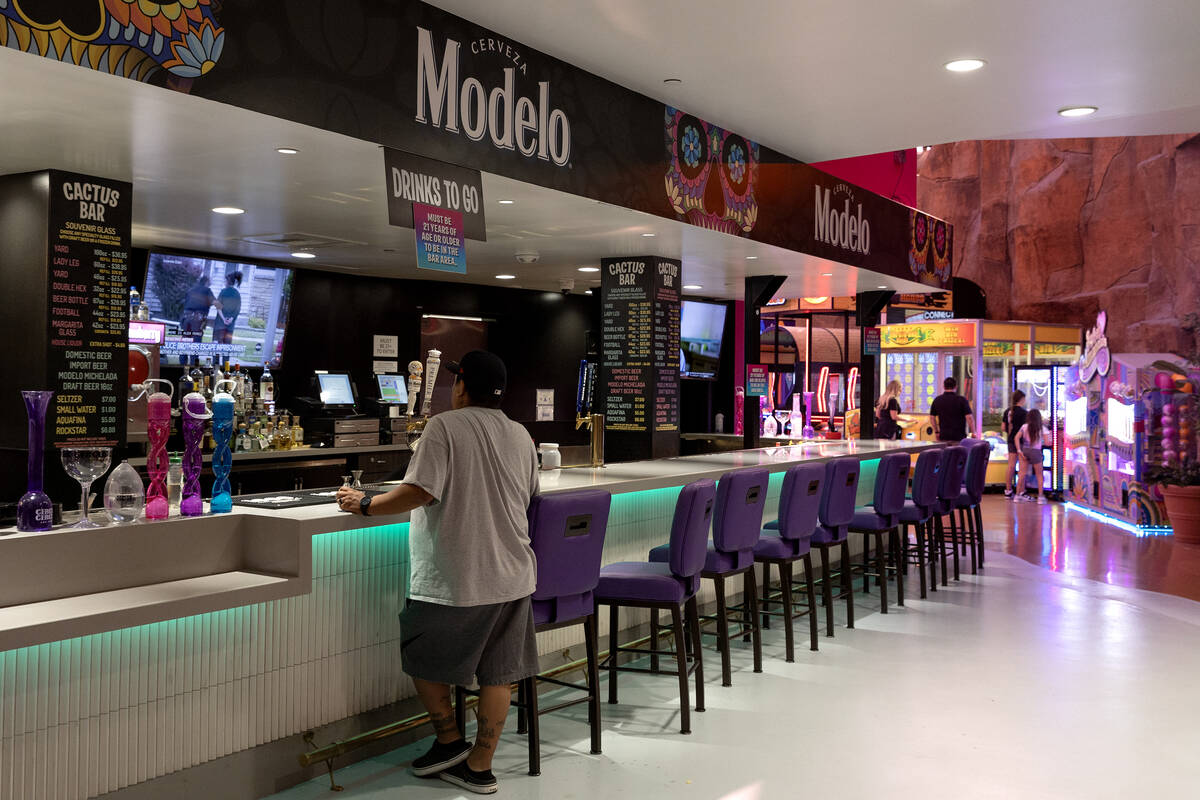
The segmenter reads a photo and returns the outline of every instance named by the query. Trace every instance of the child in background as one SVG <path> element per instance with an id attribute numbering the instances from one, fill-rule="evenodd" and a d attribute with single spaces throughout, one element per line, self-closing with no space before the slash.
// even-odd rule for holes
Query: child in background
<path id="1" fill-rule="evenodd" d="M 1031 500 L 1025 493 L 1026 482 L 1031 468 L 1035 476 L 1036 486 L 1036 500 L 1039 504 L 1045 502 L 1042 492 L 1043 484 L 1043 458 L 1042 454 L 1044 425 L 1041 414 L 1036 408 L 1028 412 L 1025 424 L 1017 431 L 1016 442 L 1020 455 L 1021 466 L 1017 489 L 1017 500 Z"/>

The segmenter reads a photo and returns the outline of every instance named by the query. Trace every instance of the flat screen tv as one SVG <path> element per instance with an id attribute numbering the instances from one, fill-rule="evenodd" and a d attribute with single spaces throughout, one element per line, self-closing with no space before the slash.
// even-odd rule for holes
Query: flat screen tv
<path id="1" fill-rule="evenodd" d="M 142 302 L 147 305 L 152 320 L 167 324 L 166 337 L 161 349 L 163 364 L 194 363 L 197 359 L 227 361 L 245 366 L 278 366 L 281 359 L 294 279 L 293 271 L 286 268 L 219 257 L 150 251 Z"/>
<path id="2" fill-rule="evenodd" d="M 681 304 L 680 332 L 681 360 L 680 369 L 682 378 L 716 380 L 719 363 L 727 308 L 724 304 L 685 300 Z"/>

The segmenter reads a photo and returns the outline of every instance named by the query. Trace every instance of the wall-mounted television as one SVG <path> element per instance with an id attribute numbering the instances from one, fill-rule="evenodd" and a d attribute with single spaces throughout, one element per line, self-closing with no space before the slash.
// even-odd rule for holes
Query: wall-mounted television
<path id="1" fill-rule="evenodd" d="M 685 300 L 681 304 L 680 331 L 680 373 L 682 378 L 715 380 L 718 372 L 727 308 L 724 304 Z"/>
<path id="2" fill-rule="evenodd" d="M 152 320 L 167 324 L 166 337 L 161 349 L 163 364 L 181 364 L 210 359 L 252 366 L 278 366 L 281 360 L 294 280 L 294 272 L 287 268 L 220 257 L 150 251 L 142 301 L 148 308 Z"/>

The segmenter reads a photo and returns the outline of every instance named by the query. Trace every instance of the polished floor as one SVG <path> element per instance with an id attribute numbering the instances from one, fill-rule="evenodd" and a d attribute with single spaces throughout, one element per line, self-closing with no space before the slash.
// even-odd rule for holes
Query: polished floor
<path id="1" fill-rule="evenodd" d="M 985 510 L 989 551 L 986 572 L 881 616 L 876 596 L 859 596 L 860 615 L 855 631 L 838 627 L 836 639 L 822 639 L 819 654 L 798 648 L 795 663 L 785 664 L 779 629 L 766 633 L 764 674 L 752 675 L 748 650 L 735 651 L 734 687 L 719 686 L 717 655 L 706 650 L 708 673 L 707 712 L 693 716 L 693 735 L 678 734 L 674 679 L 623 675 L 621 705 L 604 705 L 604 755 L 590 755 L 582 709 L 543 717 L 543 775 L 526 776 L 524 741 L 508 727 L 495 765 L 503 798 L 705 798 L 739 800 L 817 796 L 848 798 L 1147 798 L 1200 796 L 1200 680 L 1200 604 L 1194 603 L 1200 552 L 1165 538 L 1139 539 L 1056 505 L 1015 505 L 989 496 Z M 423 742 L 338 770 L 345 792 L 332 794 L 324 777 L 277 795 L 282 800 L 401 797 L 434 800 L 466 796 L 442 781 L 413 778 L 406 767 L 427 745 Z"/>

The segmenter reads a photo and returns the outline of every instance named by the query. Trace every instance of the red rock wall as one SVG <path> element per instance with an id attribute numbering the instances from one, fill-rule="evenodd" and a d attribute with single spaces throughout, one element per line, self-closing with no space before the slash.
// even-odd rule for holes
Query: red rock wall
<path id="1" fill-rule="evenodd" d="M 1200 134 L 1090 139 L 967 141 L 936 146 L 925 151 L 918 159 L 917 206 L 954 224 L 955 274 L 978 283 L 987 293 L 989 318 L 1065 322 L 1090 326 L 1099 310 L 1108 311 L 1108 333 L 1114 352 L 1188 352 L 1190 337 L 1179 327 L 1183 315 L 1200 309 Z"/>

